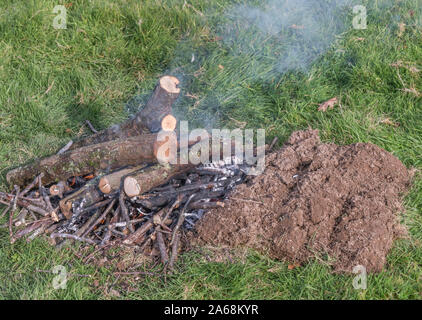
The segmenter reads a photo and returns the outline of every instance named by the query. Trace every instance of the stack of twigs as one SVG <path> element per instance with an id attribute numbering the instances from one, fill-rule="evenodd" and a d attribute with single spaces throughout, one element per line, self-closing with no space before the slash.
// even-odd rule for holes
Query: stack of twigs
<path id="1" fill-rule="evenodd" d="M 182 230 L 191 229 L 202 216 L 206 210 L 224 206 L 224 201 L 235 185 L 244 182 L 246 166 L 222 163 L 203 165 L 174 176 L 164 184 L 151 189 L 147 192 L 133 197 L 128 197 L 123 189 L 107 194 L 102 194 L 97 202 L 87 207 L 80 207 L 80 203 L 73 207 L 72 215 L 67 219 L 60 206 L 60 202 L 97 184 L 98 179 L 91 176 L 79 177 L 72 177 L 64 183 L 64 190 L 62 194 L 56 192 L 60 188 L 56 183 L 46 187 L 42 183 L 42 173 L 20 193 L 19 186 L 11 193 L 0 193 L 0 202 L 7 205 L 4 215 L 9 211 L 9 223 L 3 226 L 9 228 L 11 243 L 25 236 L 28 242 L 41 235 L 48 235 L 52 243 L 59 247 L 71 241 L 78 241 L 104 248 L 112 244 L 121 243 L 125 245 L 139 247 L 144 254 L 159 257 L 162 263 L 172 268 L 179 252 Z M 154 167 L 150 165 L 146 168 Z"/>
<path id="2" fill-rule="evenodd" d="M 172 114 L 172 105 L 179 94 L 178 81 L 175 77 L 166 76 L 161 78 L 148 102 L 138 114 L 120 125 L 116 125 L 75 142 L 70 142 L 56 154 L 10 171 L 7 175 L 7 181 L 15 187 L 11 193 L 0 192 L 0 204 L 6 205 L 1 217 L 8 215 L 8 223 L 2 226 L 9 229 L 11 243 L 25 237 L 28 242 L 41 235 L 48 235 L 53 244 L 60 247 L 67 243 L 78 241 L 104 248 L 116 242 L 141 248 L 144 253 L 159 256 L 162 262 L 172 267 L 177 256 L 182 229 L 191 228 L 207 209 L 224 206 L 224 200 L 230 190 L 244 179 L 246 166 L 221 163 L 212 165 L 194 166 L 189 164 L 165 165 L 157 164 L 157 149 L 162 145 L 157 139 L 157 130 L 172 132 L 176 126 L 176 120 Z"/>

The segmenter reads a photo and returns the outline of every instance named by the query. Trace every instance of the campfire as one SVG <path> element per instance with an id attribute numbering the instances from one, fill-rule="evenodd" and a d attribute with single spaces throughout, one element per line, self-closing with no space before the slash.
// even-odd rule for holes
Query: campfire
<path id="1" fill-rule="evenodd" d="M 158 153 L 163 142 L 158 139 L 159 131 L 174 133 L 175 141 L 177 146 L 176 119 L 172 114 L 172 105 L 179 95 L 178 78 L 164 75 L 159 81 L 145 107 L 129 120 L 99 132 L 92 128 L 93 134 L 78 141 L 70 142 L 56 154 L 12 170 L 7 175 L 7 181 L 15 187 L 11 193 L 0 192 L 0 203 L 7 206 L 1 216 L 8 214 L 8 225 L 11 244 L 24 236 L 28 242 L 38 236 L 48 235 L 51 243 L 59 248 L 72 241 L 79 241 L 102 249 L 118 244 L 135 246 L 146 254 L 159 257 L 162 263 L 172 268 L 178 256 L 183 230 L 192 229 L 207 209 L 224 207 L 224 202 L 235 186 L 245 181 L 250 166 L 233 156 L 214 162 L 199 165 L 176 163 L 170 165 L 169 160 L 175 156 L 174 152 L 167 148 L 164 157 Z M 199 141 L 190 141 L 187 148 L 194 146 Z"/>

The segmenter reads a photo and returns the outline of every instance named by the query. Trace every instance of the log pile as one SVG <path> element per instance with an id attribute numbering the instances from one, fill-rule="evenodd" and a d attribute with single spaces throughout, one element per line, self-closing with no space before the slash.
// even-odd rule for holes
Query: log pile
<path id="1" fill-rule="evenodd" d="M 182 230 L 192 228 L 205 211 L 211 208 L 224 206 L 224 201 L 235 185 L 244 181 L 247 166 L 230 161 L 197 166 L 186 164 L 169 165 L 157 163 L 157 131 L 162 130 L 172 132 L 176 127 L 176 120 L 172 113 L 172 105 L 179 95 L 178 81 L 175 77 L 166 76 L 161 78 L 145 107 L 132 118 L 123 123 L 93 134 L 78 141 L 69 143 L 57 154 L 9 171 L 6 178 L 14 188 L 12 192 L 0 192 L 0 203 L 6 206 L 0 217 L 8 216 L 8 222 L 1 227 L 8 228 L 11 244 L 24 237 L 28 242 L 41 235 L 48 235 L 51 243 L 59 247 L 74 241 L 78 241 L 104 248 L 116 243 L 138 247 L 146 254 L 159 257 L 162 263 L 172 268 L 179 252 Z"/>
<path id="2" fill-rule="evenodd" d="M 172 269 L 179 253 L 182 230 L 191 229 L 208 209 L 222 207 L 231 190 L 238 184 L 243 182 L 246 176 L 247 166 L 222 163 L 189 167 L 189 170 L 177 170 L 165 184 L 152 183 L 155 187 L 131 197 L 127 195 L 126 179 L 130 178 L 143 183 L 147 177 L 155 177 L 164 170 L 171 170 L 158 165 L 148 164 L 143 167 L 126 168 L 109 174 L 98 179 L 91 175 L 74 177 L 49 186 L 42 183 L 43 174 L 38 175 L 22 192 L 17 186 L 12 193 L 0 192 L 0 203 L 8 205 L 2 215 L 9 213 L 8 223 L 3 226 L 9 229 L 11 243 L 25 237 L 28 242 L 41 235 L 49 235 L 51 244 L 61 247 L 70 241 L 78 241 L 103 248 L 119 243 L 130 246 L 137 246 L 144 254 L 158 257 L 167 268 Z M 106 193 L 100 192 L 101 181 L 110 177 L 115 180 L 117 176 L 125 177 L 120 187 Z"/>
<path id="3" fill-rule="evenodd" d="M 176 87 L 179 81 L 176 77 L 165 76 L 160 79 L 145 107 L 132 118 L 119 125 L 115 125 L 78 141 L 74 142 L 56 155 L 42 159 L 28 165 L 14 169 L 7 173 L 6 178 L 9 184 L 24 185 L 30 182 L 36 173 L 44 173 L 43 182 L 48 183 L 62 180 L 72 176 L 79 176 L 91 173 L 97 173 L 101 170 L 111 170 L 130 165 L 135 165 L 143 160 L 153 162 L 157 156 L 153 154 L 156 150 L 157 136 L 156 132 L 161 130 L 172 131 L 176 128 L 176 119 L 172 114 L 172 105 L 180 93 L 180 89 Z"/>

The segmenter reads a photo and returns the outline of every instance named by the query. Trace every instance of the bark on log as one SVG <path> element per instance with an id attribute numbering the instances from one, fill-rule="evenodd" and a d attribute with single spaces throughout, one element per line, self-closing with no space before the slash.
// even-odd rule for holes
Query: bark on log
<path id="1" fill-rule="evenodd" d="M 98 180 L 88 183 L 75 192 L 64 198 L 60 200 L 59 205 L 62 212 L 66 219 L 70 219 L 73 213 L 80 213 L 85 209 L 98 202 L 102 200 L 103 194 L 98 189 L 96 184 Z"/>
<path id="2" fill-rule="evenodd" d="M 8 172 L 6 177 L 8 182 L 12 184 L 24 185 L 36 175 L 44 172 L 43 183 L 48 184 L 55 181 L 64 180 L 72 176 L 76 176 L 88 174 L 99 170 L 114 169 L 129 165 L 136 165 L 143 161 L 155 162 L 154 149 L 154 145 L 156 141 L 157 134 L 147 134 L 120 140 L 116 140 L 92 145 L 69 151 L 59 155 L 55 155 L 41 159 L 32 164 L 17 168 Z"/>
<path id="3" fill-rule="evenodd" d="M 125 192 L 128 197 L 132 197 L 137 196 L 145 192 L 166 182 L 174 176 L 181 173 L 185 172 L 194 167 L 190 164 L 184 165 L 173 165 L 171 166 L 167 165 L 163 166 L 158 164 L 146 168 L 142 170 L 134 176 L 129 176 L 124 179 L 123 187 Z"/>
<path id="4" fill-rule="evenodd" d="M 164 206 L 170 202 L 172 198 L 171 196 L 163 196 L 159 195 L 147 199 L 143 199 L 138 202 L 142 205 L 142 206 L 151 210 L 155 208 L 163 207 Z"/>
<path id="5" fill-rule="evenodd" d="M 167 250 L 161 230 L 157 230 L 157 242 L 160 253 L 162 265 L 163 264 L 165 265 L 168 261 L 168 257 Z"/>
<path id="6" fill-rule="evenodd" d="M 176 159 L 178 153 L 178 149 L 179 145 L 177 140 L 177 136 L 176 132 L 172 131 L 161 131 L 157 136 L 157 140 L 154 145 L 154 154 L 156 158 L 159 163 L 164 164 L 171 162 L 174 163 Z"/>
<path id="7" fill-rule="evenodd" d="M 85 146 L 113 140 L 126 138 L 139 135 L 144 133 L 157 132 L 161 130 L 161 122 L 164 117 L 172 113 L 172 105 L 179 95 L 181 89 L 176 87 L 179 83 L 179 80 L 172 76 L 163 76 L 160 79 L 152 95 L 149 99 L 144 108 L 140 111 L 132 118 L 119 125 L 115 125 L 109 128 L 75 142 L 73 144 L 69 150 L 73 150 Z"/>

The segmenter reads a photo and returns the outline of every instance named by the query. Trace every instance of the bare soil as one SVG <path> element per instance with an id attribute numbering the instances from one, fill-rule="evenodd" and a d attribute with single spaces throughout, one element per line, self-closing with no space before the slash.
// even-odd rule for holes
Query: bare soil
<path id="1" fill-rule="evenodd" d="M 211 210 L 198 222 L 195 232 L 188 236 L 192 244 L 237 247 L 250 247 L 277 259 L 283 259 L 295 264 L 302 264 L 311 258 L 320 257 L 331 264 L 335 272 L 351 272 L 356 265 L 364 265 L 368 272 L 379 272 L 386 263 L 386 256 L 392 247 L 394 240 L 406 235 L 406 230 L 399 222 L 399 213 L 403 210 L 401 201 L 403 193 L 407 191 L 410 183 L 409 173 L 405 166 L 394 156 L 375 145 L 367 143 L 360 143 L 344 146 L 321 143 L 317 130 L 295 131 L 282 148 L 266 157 L 266 168 L 264 173 L 237 187 L 228 200 L 225 207 Z"/>

